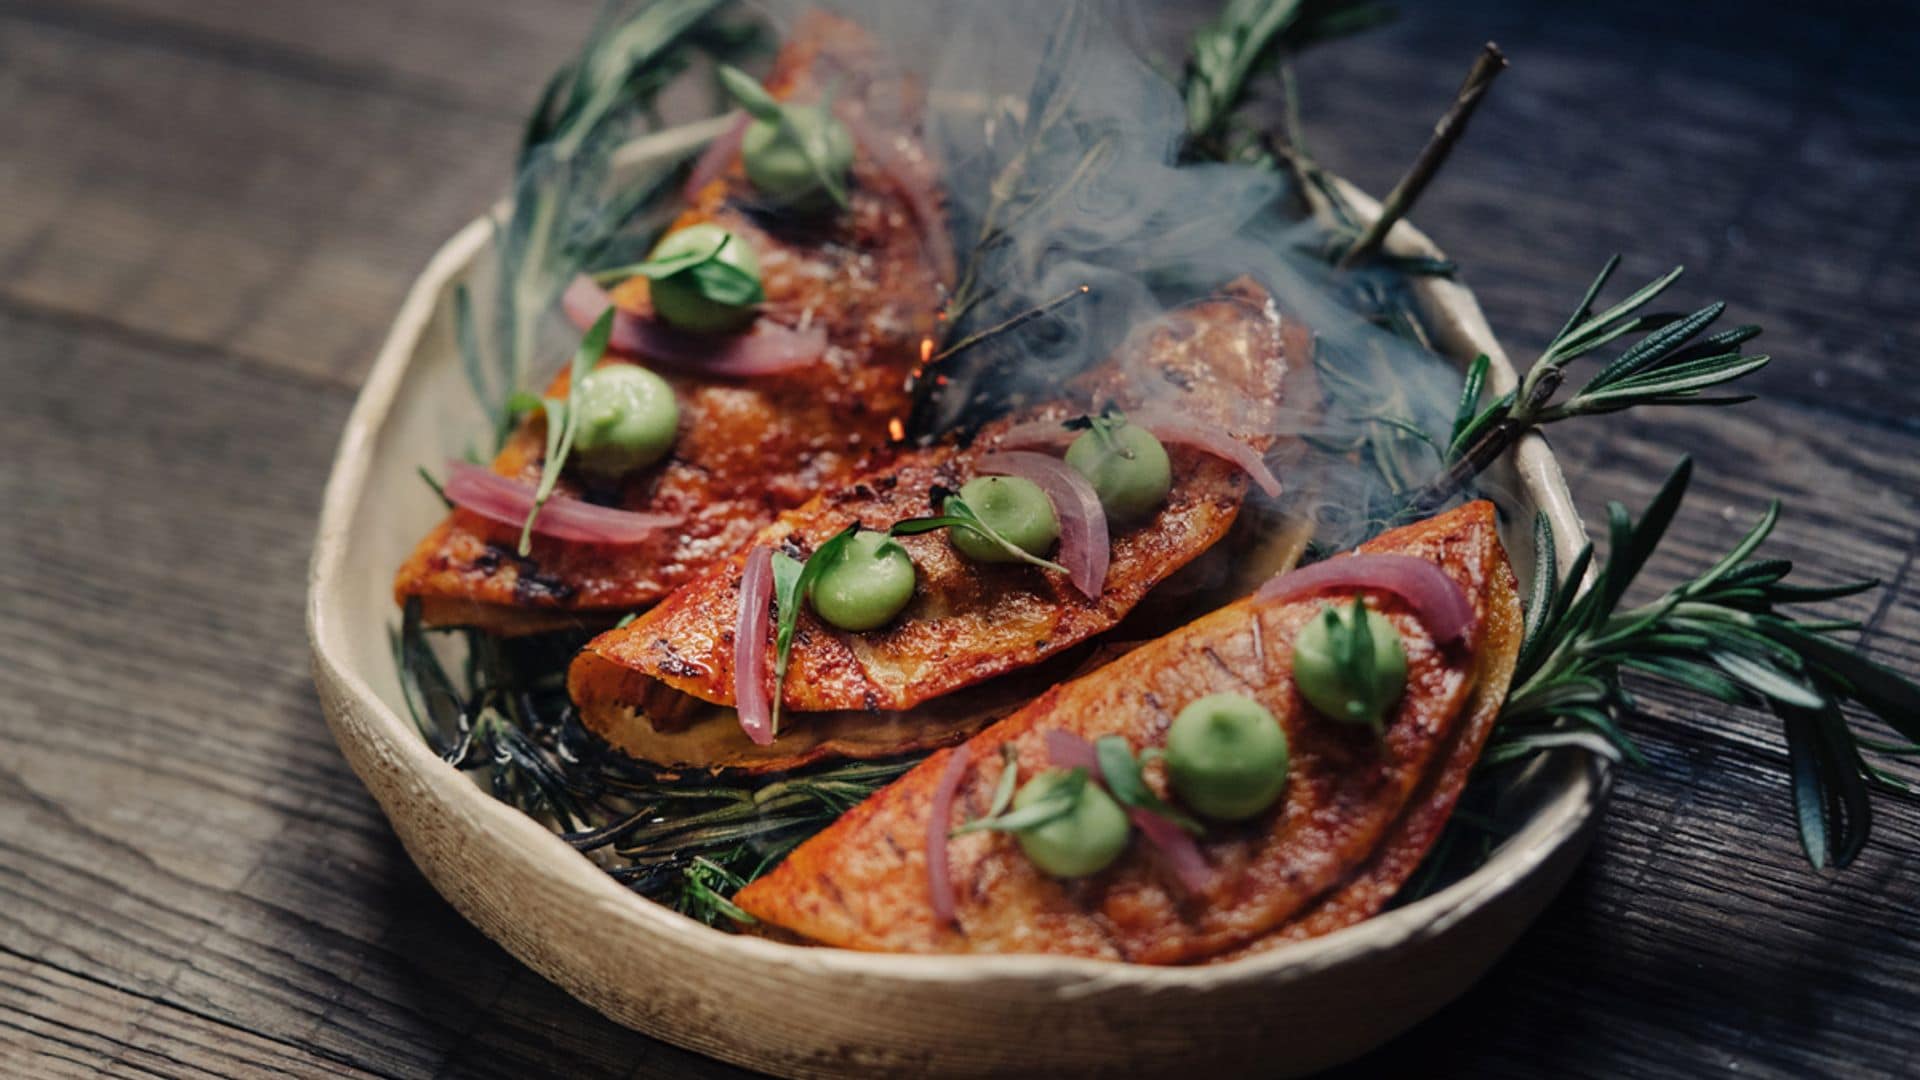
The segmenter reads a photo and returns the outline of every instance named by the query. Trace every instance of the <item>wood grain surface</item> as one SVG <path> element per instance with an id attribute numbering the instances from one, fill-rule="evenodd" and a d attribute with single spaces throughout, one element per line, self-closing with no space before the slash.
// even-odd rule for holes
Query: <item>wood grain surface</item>
<path id="1" fill-rule="evenodd" d="M 426 887 L 331 744 L 312 694 L 300 617 L 312 518 L 337 430 L 403 289 L 435 246 L 502 189 L 507 158 L 538 81 L 585 32 L 592 0 L 0 0 L 0 815 L 0 1075 L 723 1076 L 733 1071 L 604 1022 L 483 940 Z M 1497 38 L 1515 62 L 1416 218 L 1457 259 L 1517 360 L 1537 352 L 1606 254 L 1622 250 L 1634 275 L 1687 263 L 1682 301 L 1731 298 L 1734 318 L 1768 326 L 1764 399 L 1735 411 L 1677 412 L 1561 430 L 1554 440 L 1591 521 L 1609 498 L 1638 506 L 1682 452 L 1700 464 L 1688 511 L 1648 570 L 1664 583 L 1719 551 L 1777 494 L 1788 506 L 1775 546 L 1819 581 L 1872 575 L 1891 588 L 1836 606 L 1867 624 L 1862 651 L 1920 672 L 1920 165 L 1920 18 L 1895 5 L 1465 3 L 1411 7 L 1392 28 L 1315 53 L 1301 68 L 1314 149 L 1330 165 L 1379 192 L 1413 154 L 1482 39 Z M 1767 718 L 1649 691 L 1638 727 L 1653 766 L 1626 773 L 1590 862 L 1548 915 L 1473 993 L 1350 1070 L 1355 1076 L 1416 1069 L 1440 1075 L 1911 1075 L 1919 1071 L 1920 807 L 1880 799 L 1874 845 L 1848 872 L 1817 876 L 1804 867 L 1789 825 L 1783 744 Z M 1193 15 L 1167 14 L 1169 43 Z"/>

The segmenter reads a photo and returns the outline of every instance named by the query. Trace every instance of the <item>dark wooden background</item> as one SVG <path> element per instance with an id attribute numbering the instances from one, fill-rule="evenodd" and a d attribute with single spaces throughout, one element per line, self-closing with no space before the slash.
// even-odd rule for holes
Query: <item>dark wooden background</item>
<path id="1" fill-rule="evenodd" d="M 503 189 L 503 167 L 537 82 L 577 41 L 592 0 L 0 0 L 0 904 L 0 1073 L 679 1076 L 729 1071 L 602 1021 L 476 934 L 423 883 L 330 743 L 309 684 L 301 617 L 309 534 L 336 433 L 404 288 L 438 243 Z M 1892 587 L 1841 607 L 1868 624 L 1860 648 L 1909 671 L 1920 670 L 1920 315 L 1920 34 L 1912 11 L 1892 4 L 1466 3 L 1414 7 L 1395 28 L 1323 51 L 1304 65 L 1312 139 L 1324 160 L 1377 191 L 1391 184 L 1484 37 L 1506 45 L 1515 63 L 1417 217 L 1459 260 L 1513 353 L 1531 356 L 1608 253 L 1623 250 L 1636 276 L 1685 262 L 1684 300 L 1731 297 L 1736 318 L 1764 322 L 1777 363 L 1758 379 L 1765 400 L 1733 412 L 1677 413 L 1567 429 L 1556 439 L 1590 517 L 1611 497 L 1638 505 L 1682 452 L 1701 463 L 1690 507 L 1650 573 L 1665 582 L 1727 545 L 1773 494 L 1789 507 L 1776 546 L 1819 580 L 1879 576 Z M 1354 1070 L 1494 1075 L 1920 1074 L 1920 808 L 1881 800 L 1874 845 L 1849 872 L 1819 876 L 1804 868 L 1789 827 L 1781 740 L 1765 719 L 1655 692 L 1639 728 L 1654 766 L 1624 775 L 1598 847 L 1561 900 L 1473 993 Z"/>

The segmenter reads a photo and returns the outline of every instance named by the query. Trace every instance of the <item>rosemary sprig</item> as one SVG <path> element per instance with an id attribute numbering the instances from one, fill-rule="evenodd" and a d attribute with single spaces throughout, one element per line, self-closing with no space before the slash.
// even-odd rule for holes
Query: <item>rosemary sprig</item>
<path id="1" fill-rule="evenodd" d="M 565 666 L 585 640 L 575 633 L 502 640 L 478 631 L 464 631 L 467 653 L 464 677 L 456 679 L 438 659 L 416 601 L 410 601 L 391 637 L 406 706 L 428 747 L 459 769 L 480 775 L 493 795 L 540 820 L 580 851 L 593 854 L 615 877 L 647 896 L 710 922 L 734 916 L 723 901 L 792 848 L 911 766 L 918 756 L 878 762 L 855 762 L 742 784 L 717 784 L 705 776 L 684 780 L 655 772 L 624 757 L 582 728 L 565 689 Z"/>
<path id="2" fill-rule="evenodd" d="M 1218 17 L 1198 30 L 1190 46 L 1183 87 L 1188 114 L 1188 157 L 1215 160 L 1240 160 L 1248 142 L 1234 143 L 1236 115 L 1244 101 L 1253 75 L 1274 65 L 1281 55 L 1316 42 L 1355 33 L 1393 18 L 1392 6 L 1360 0 L 1227 0 Z"/>
<path id="3" fill-rule="evenodd" d="M 1782 720 L 1789 749 L 1795 810 L 1802 847 L 1814 868 L 1846 867 L 1866 843 L 1871 823 L 1868 789 L 1913 796 L 1914 790 L 1868 760 L 1868 754 L 1920 755 L 1920 686 L 1835 640 L 1832 634 L 1858 626 L 1844 621 L 1800 620 L 1781 611 L 1788 606 L 1851 596 L 1877 587 L 1871 580 L 1818 589 L 1788 584 L 1790 561 L 1754 558 L 1778 519 L 1777 501 L 1732 549 L 1700 574 L 1640 606 L 1621 610 L 1620 602 L 1677 513 L 1690 478 L 1691 462 L 1683 459 L 1636 523 L 1619 503 L 1609 504 L 1609 555 L 1587 582 L 1594 549 L 1587 544 L 1563 574 L 1555 564 L 1552 528 L 1542 514 L 1536 522 L 1536 576 L 1513 685 L 1501 715 L 1499 735 L 1482 760 L 1495 765 L 1563 745 L 1640 759 L 1618 722 L 1632 707 L 1620 677 L 1628 670 L 1732 705 L 1766 706 Z M 1866 740 L 1855 733 L 1844 710 L 1852 705 L 1876 716 L 1898 735 L 1898 741 Z"/>
<path id="4" fill-rule="evenodd" d="M 522 135 L 508 214 L 495 227 L 496 274 L 490 312 L 480 312 L 469 289 L 461 285 L 454 295 L 455 329 L 467 380 L 494 425 L 496 442 L 504 442 L 514 420 L 507 399 L 522 387 L 536 343 L 536 331 L 569 281 L 599 258 L 637 214 L 670 195 L 677 162 L 668 162 L 612 193 L 607 184 L 613 151 L 627 138 L 636 118 L 658 127 L 653 105 L 660 91 L 686 68 L 696 49 L 725 57 L 752 46 L 755 37 L 718 20 L 727 0 L 644 0 L 610 6 L 578 55 L 549 81 Z"/>
<path id="5" fill-rule="evenodd" d="M 1715 302 L 1689 314 L 1649 313 L 1646 308 L 1683 274 L 1678 266 L 1596 315 L 1593 305 L 1621 261 L 1616 254 L 1606 264 L 1566 323 L 1522 377 L 1517 388 L 1482 406 L 1486 368 L 1478 358 L 1470 369 L 1445 454 L 1446 470 L 1409 501 L 1409 510 L 1416 515 L 1437 508 L 1527 433 L 1544 425 L 1579 416 L 1601 415 L 1633 408 L 1672 405 L 1719 406 L 1751 401 L 1751 395 L 1706 395 L 1704 391 L 1733 382 L 1768 365 L 1767 355 L 1747 355 L 1742 347 L 1762 332 L 1758 326 L 1747 325 L 1707 334 L 1726 309 L 1725 302 Z M 1571 363 L 1632 335 L 1642 335 L 1571 395 L 1557 397 Z"/>

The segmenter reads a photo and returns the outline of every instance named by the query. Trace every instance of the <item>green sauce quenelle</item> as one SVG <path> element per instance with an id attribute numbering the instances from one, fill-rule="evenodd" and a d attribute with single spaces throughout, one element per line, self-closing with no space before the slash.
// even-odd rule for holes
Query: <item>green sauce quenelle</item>
<path id="1" fill-rule="evenodd" d="M 665 456 L 676 438 L 679 413 L 672 387 L 656 373 L 634 364 L 610 363 L 598 367 L 583 378 L 578 393 L 580 415 L 573 448 L 574 459 L 589 474 L 611 477 L 653 464 Z"/>
<path id="2" fill-rule="evenodd" d="M 1114 863 L 1129 842 L 1130 826 L 1126 814 L 1109 794 L 1089 779 L 1084 780 L 1070 810 L 1039 825 L 1015 833 L 1016 840 L 1028 858 L 1043 872 L 1057 878 L 1076 878 L 1094 874 Z M 1051 796 L 1074 781 L 1071 770 L 1047 769 L 1023 785 L 1011 804 L 1016 812 Z"/>
<path id="3" fill-rule="evenodd" d="M 1407 680 L 1407 663 L 1399 632 L 1382 614 L 1369 610 L 1357 596 L 1351 606 L 1328 605 L 1302 629 L 1294 645 L 1293 677 L 1304 698 L 1319 712 L 1335 720 L 1367 724 L 1378 731 L 1404 692 Z"/>
<path id="4" fill-rule="evenodd" d="M 753 78 L 734 67 L 722 65 L 718 71 L 725 87 L 753 119 L 742 134 L 741 153 L 748 178 L 758 192 L 779 205 L 801 212 L 818 212 L 846 204 L 846 182 L 854 156 L 854 142 L 846 126 L 833 115 L 827 104 L 791 105 L 778 102 Z"/>
<path id="5" fill-rule="evenodd" d="M 1028 554 L 1039 556 L 1048 551 L 1060 537 L 1060 523 L 1051 501 L 1037 484 L 1022 477 L 1004 476 L 975 477 L 963 485 L 957 495 L 984 524 Z M 951 540 L 955 548 L 973 561 L 989 563 L 1017 561 L 1016 557 L 990 538 L 971 528 L 957 526 L 951 530 Z"/>
<path id="6" fill-rule="evenodd" d="M 653 263 L 697 254 L 712 256 L 682 269 L 651 280 L 650 295 L 655 312 L 669 324 L 692 332 L 715 333 L 736 331 L 752 323 L 763 296 L 757 255 L 743 239 L 716 224 L 699 223 L 676 230 L 664 236 L 648 258 Z"/>
<path id="7" fill-rule="evenodd" d="M 810 598 L 815 611 L 824 621 L 842 630 L 860 632 L 875 629 L 893 620 L 910 602 L 917 582 L 917 572 L 907 550 L 884 532 L 862 531 L 847 539 L 831 563 L 824 568 L 811 587 Z"/>
<path id="8" fill-rule="evenodd" d="M 781 205 L 803 212 L 823 212 L 836 203 L 821 175 L 825 172 L 837 177 L 843 187 L 855 153 L 848 129 L 823 106 L 784 106 L 784 123 L 755 118 L 742 136 L 742 153 L 748 178 L 756 190 Z"/>
<path id="9" fill-rule="evenodd" d="M 1227 822 L 1247 820 L 1265 811 L 1277 801 L 1286 786 L 1290 757 L 1288 739 L 1273 715 L 1256 701 L 1240 694 L 1222 693 L 1199 698 L 1182 709 L 1169 729 L 1164 757 L 1169 778 L 1181 801 L 1204 817 Z"/>
<path id="10" fill-rule="evenodd" d="M 1134 522 L 1151 514 L 1163 503 L 1171 487 L 1170 460 L 1163 445 L 1150 431 L 1121 419 L 1098 417 L 1091 419 L 1091 428 L 1076 438 L 1065 453 L 1065 461 L 1089 481 L 1109 518 L 1118 523 Z"/>

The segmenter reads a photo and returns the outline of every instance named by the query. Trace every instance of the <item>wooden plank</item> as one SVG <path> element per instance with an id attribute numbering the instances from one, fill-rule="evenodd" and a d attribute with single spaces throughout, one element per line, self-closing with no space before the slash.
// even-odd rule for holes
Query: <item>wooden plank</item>
<path id="1" fill-rule="evenodd" d="M 137 996 L 46 964 L 32 963 L 16 955 L 0 951 L 0 1073 L 19 1076 L 106 1075 L 168 1078 L 188 1074 L 225 1077 L 255 1076 L 265 1072 L 306 1076 L 361 1077 L 376 1075 L 259 1036 L 241 1027 L 210 1020 L 165 1002 Z"/>
<path id="2" fill-rule="evenodd" d="M 331 743 L 312 697 L 300 624 L 311 512 L 348 394 L 190 350 L 158 350 L 0 311 L 11 387 L 0 409 L 1 496 L 12 509 L 0 525 L 0 589 L 10 598 L 0 617 L 0 733 L 10 752 L 0 771 L 0 951 L 54 965 L 71 976 L 261 1035 L 296 1052 L 387 1075 L 428 1075 L 477 1037 L 537 1058 L 549 1045 L 611 1073 L 653 1053 L 644 1039 L 595 1019 L 551 989 L 512 991 L 519 966 L 459 920 L 418 877 Z"/>
<path id="3" fill-rule="evenodd" d="M 1920 138 L 1906 66 L 1920 38 L 1920 23 L 1911 11 L 1771 8 L 1758 20 L 1746 5 L 1633 3 L 1547 17 L 1531 5 L 1469 3 L 1440 18 L 1409 17 L 1383 32 L 1315 51 L 1300 63 L 1308 130 L 1318 157 L 1373 190 L 1386 190 L 1419 148 L 1481 40 L 1499 40 L 1513 60 L 1442 177 L 1414 216 L 1461 265 L 1514 356 L 1536 356 L 1610 252 L 1627 253 L 1616 296 L 1677 263 L 1691 268 L 1672 305 L 1685 311 L 1720 297 L 1734 302 L 1728 321 L 1757 321 L 1769 329 L 1759 346 L 1780 359 L 1753 382 L 1767 391 L 1805 404 L 1912 426 L 1920 415 L 1920 385 L 1897 375 L 1920 343 L 1920 315 L 1911 304 L 1913 252 L 1920 239 Z"/>
<path id="4" fill-rule="evenodd" d="M 81 32 L 91 37 L 146 45 L 270 71 L 275 76 L 359 88 L 444 109 L 479 112 L 516 120 L 526 112 L 549 70 L 584 38 L 600 6 L 590 0 L 525 0 L 509 4 L 478 4 L 449 0 L 415 0 L 402 4 L 368 0 L 339 0 L 321 5 L 290 0 L 206 0 L 188 5 L 162 0 L 10 0 L 6 15 Z"/>
<path id="5" fill-rule="evenodd" d="M 19 310 L 53 312 L 238 356 L 348 387 L 361 376 L 399 299 L 432 250 L 502 191 L 520 120 L 512 115 L 463 112 L 370 92 L 346 80 L 330 83 L 282 75 L 216 54 L 184 54 L 140 40 L 104 37 L 81 28 L 0 16 L 0 139 L 9 149 L 0 181 L 0 303 Z"/>
<path id="6" fill-rule="evenodd" d="M 311 698 L 298 619 L 312 508 L 353 385 L 407 282 L 437 242 L 492 197 L 536 73 L 572 43 L 582 0 L 529 4 L 116 0 L 0 4 L 0 356 L 10 393 L 0 398 L 0 652 L 0 1074 L 340 1073 L 350 1075 L 736 1075 L 611 1025 L 524 969 L 462 922 L 420 879 L 330 744 Z M 1592 523 L 1608 497 L 1638 508 L 1680 452 L 1701 462 L 1689 509 L 1646 574 L 1653 589 L 1723 551 L 1771 493 L 1789 500 L 1775 546 L 1824 580 L 1875 575 L 1897 582 L 1885 596 L 1834 605 L 1871 626 L 1861 648 L 1908 671 L 1920 670 L 1920 388 L 1904 373 L 1920 340 L 1920 137 L 1906 65 L 1917 50 L 1913 12 L 1631 2 L 1588 11 L 1471 1 L 1312 55 L 1302 68 L 1316 150 L 1331 164 L 1382 190 L 1411 156 L 1480 39 L 1496 36 L 1516 58 L 1462 152 L 1416 216 L 1458 257 L 1517 356 L 1546 338 L 1608 250 L 1631 251 L 1627 273 L 1645 276 L 1682 259 L 1695 269 L 1679 299 L 1737 296 L 1782 362 L 1760 379 L 1768 402 L 1731 413 L 1683 413 L 1567 427 L 1554 436 Z M 1743 1075 L 1911 1075 L 1920 925 L 1905 905 L 1920 845 L 1916 808 L 1880 799 L 1876 844 L 1843 875 L 1806 871 L 1789 826 L 1780 738 L 1767 718 L 1649 689 L 1640 733 L 1654 767 L 1625 774 L 1593 859 L 1539 927 L 1467 999 L 1349 1073 L 1671 1075 L 1737 1068 Z"/>

